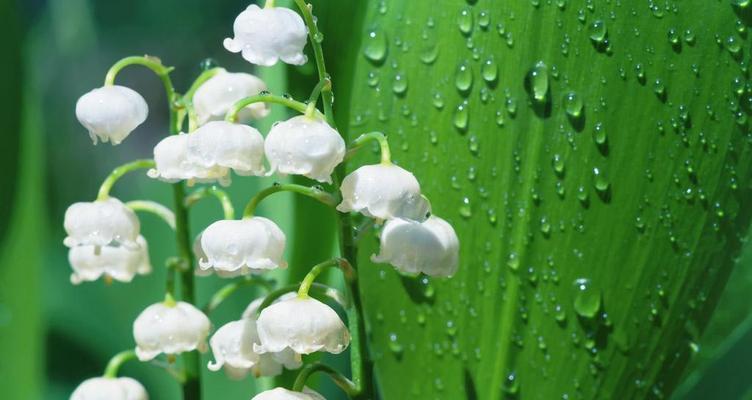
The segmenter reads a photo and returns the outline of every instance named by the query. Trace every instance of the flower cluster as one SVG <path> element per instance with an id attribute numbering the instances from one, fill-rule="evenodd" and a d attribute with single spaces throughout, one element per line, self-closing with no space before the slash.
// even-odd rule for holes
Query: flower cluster
<path id="1" fill-rule="evenodd" d="M 170 100 L 171 132 L 153 148 L 153 160 L 141 160 L 116 168 L 103 184 L 95 201 L 75 203 L 66 211 L 64 223 L 73 283 L 100 279 L 130 282 L 136 274 L 147 274 L 152 270 L 147 247 L 135 210 L 156 213 L 175 229 L 182 255 L 168 262 L 165 300 L 148 306 L 133 322 L 135 349 L 114 358 L 104 377 L 88 379 L 75 390 L 72 399 L 147 399 L 146 390 L 131 378 L 116 378 L 118 363 L 129 357 L 145 362 L 164 355 L 170 364 L 182 353 L 211 349 L 215 359 L 206 366 L 213 372 L 222 369 L 232 378 L 276 376 L 286 369 L 300 369 L 304 363 L 304 356 L 315 352 L 342 353 L 361 331 L 350 331 L 333 307 L 312 296 L 320 289 L 354 316 L 363 311 L 336 290 L 313 282 L 326 267 L 340 267 L 350 290 L 355 284 L 355 272 L 348 261 L 339 257 L 314 266 L 298 287 L 277 289 L 251 303 L 239 319 L 224 324 L 209 337 L 212 327 L 208 314 L 242 283 L 268 282 L 257 276 L 271 270 L 288 267 L 284 259 L 286 235 L 273 220 L 255 215 L 256 206 L 266 197 L 284 190 L 306 195 L 339 211 L 338 218 L 349 218 L 352 212 L 373 220 L 380 229 L 380 251 L 371 257 L 374 262 L 392 264 L 400 273 L 450 277 L 458 268 L 459 240 L 450 223 L 432 214 L 431 206 L 414 174 L 392 163 L 387 136 L 377 132 L 362 135 L 348 145 L 334 126 L 331 114 L 331 80 L 322 78 L 307 104 L 268 93 L 266 83 L 253 75 L 216 68 L 205 71 L 184 95 L 176 94 L 169 80 L 170 69 L 151 57 L 124 58 L 109 71 L 105 85 L 82 96 L 76 106 L 76 115 L 93 140 L 118 144 L 147 119 L 148 106 L 135 90 L 112 84 L 116 74 L 124 65 L 139 64 L 154 70 L 166 83 Z M 309 6 L 300 8 L 306 20 L 290 9 L 275 7 L 271 0 L 262 8 L 252 4 L 235 19 L 233 38 L 225 39 L 224 46 L 254 64 L 268 66 L 280 61 L 296 65 L 305 64 L 305 38 L 319 35 Z M 231 171 L 240 176 L 299 175 L 328 186 L 284 184 L 262 190 L 248 202 L 241 219 L 236 219 L 231 201 L 219 187 L 201 188 L 184 197 L 184 184 L 213 183 L 231 185 Z M 147 176 L 176 185 L 174 212 L 156 203 L 137 200 L 125 203 L 109 195 L 110 188 L 124 173 L 148 168 Z M 193 254 L 185 254 L 191 243 L 186 222 L 189 206 L 212 194 L 221 201 L 225 217 L 210 224 L 193 240 Z M 192 295 L 193 275 L 203 276 L 213 273 L 225 279 L 241 278 L 216 294 L 210 303 L 199 310 Z M 320 394 L 302 386 L 312 369 L 303 369 L 293 391 L 278 387 L 256 395 L 253 399 L 324 399 Z M 381 146 L 381 163 L 361 166 L 344 177 L 344 159 L 373 140 Z M 302 114 L 276 123 L 265 135 L 247 124 L 267 116 L 270 104 L 283 104 Z M 361 389 L 328 367 L 323 369 L 350 393 Z M 176 301 L 174 276 L 180 273 L 183 297 Z M 320 96 L 324 99 L 324 113 L 315 109 Z M 317 58 L 320 76 L 327 77 Z"/>

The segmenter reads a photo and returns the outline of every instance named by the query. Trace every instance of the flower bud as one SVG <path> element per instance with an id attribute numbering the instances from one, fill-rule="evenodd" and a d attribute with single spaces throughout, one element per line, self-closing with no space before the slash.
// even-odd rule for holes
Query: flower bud
<path id="1" fill-rule="evenodd" d="M 432 276 L 452 276 L 458 268 L 459 250 L 459 241 L 455 232 L 451 225 L 444 220 L 435 216 L 431 216 L 423 222 L 398 218 L 389 220 L 384 226 L 380 238 L 380 254 L 372 256 L 372 261 L 379 263 L 389 263 L 402 272 L 410 274 L 422 273 Z"/>
<path id="2" fill-rule="evenodd" d="M 301 16 L 289 9 L 281 7 L 275 7 L 261 8 L 253 3 L 237 16 L 233 24 L 234 38 L 225 38 L 224 47 L 229 51 L 235 53 L 241 52 L 244 59 L 253 64 L 264 66 L 272 66 L 280 60 L 287 64 L 298 65 L 306 64 L 307 59 L 303 52 L 307 38 L 307 29 Z"/>
<path id="3" fill-rule="evenodd" d="M 249 126 L 222 121 L 212 121 L 187 135 L 187 160 L 189 164 L 198 166 L 209 171 L 227 169 L 233 169 L 237 174 L 246 176 L 251 175 L 259 176 L 264 174 L 263 158 L 264 154 L 264 139 L 259 131 Z"/>
<path id="4" fill-rule="evenodd" d="M 342 212 L 358 212 L 368 217 L 385 220 L 393 218 L 405 218 L 417 220 L 424 220 L 430 211 L 430 205 L 421 194 L 420 184 L 412 173 L 398 166 L 391 164 L 363 165 L 344 178 L 341 185 L 342 201 L 336 208 Z"/>
<path id="5" fill-rule="evenodd" d="M 220 72 L 201 85 L 196 91 L 193 97 L 193 103 L 198 119 L 198 123 L 202 125 L 210 121 L 224 120 L 227 112 L 236 102 L 244 98 L 256 95 L 267 90 L 266 84 L 256 76 L 245 73 L 232 73 L 222 70 Z M 267 116 L 271 111 L 267 103 L 259 102 L 247 106 L 237 113 L 238 122 L 245 123 Z"/>
<path id="6" fill-rule="evenodd" d="M 94 246 L 98 252 L 100 246 L 123 246 L 129 249 L 136 249 L 140 246 L 137 242 L 140 229 L 140 224 L 136 214 L 116 198 L 110 197 L 108 199 L 91 202 L 80 202 L 72 204 L 66 211 L 64 219 L 64 227 L 68 235 L 64 240 L 64 244 L 69 247 L 84 246 Z"/>
<path id="7" fill-rule="evenodd" d="M 133 326 L 133 334 L 137 345 L 136 354 L 140 361 L 148 361 L 163 353 L 169 355 L 173 355 L 198 349 L 201 353 L 207 350 L 206 340 L 210 327 L 210 320 L 198 309 L 190 303 L 167 301 L 149 305 L 136 319 Z"/>
<path id="8" fill-rule="evenodd" d="M 350 341 L 350 335 L 347 329 L 335 311 L 327 305 L 315 299 L 308 297 L 302 298 L 297 296 L 286 300 L 280 301 L 269 306 L 261 311 L 257 323 L 260 345 L 253 345 L 257 353 L 280 352 L 286 349 L 291 349 L 299 354 L 308 354 L 322 350 L 336 354 L 340 353 L 346 349 Z"/>
<path id="9" fill-rule="evenodd" d="M 80 123 L 89 130 L 89 134 L 95 145 L 98 139 L 105 143 L 109 141 L 114 145 L 121 143 L 132 131 L 146 120 L 148 113 L 148 108 L 147 104 L 141 95 L 132 89 L 121 86 L 113 85 L 94 89 L 80 97 L 76 105 L 76 115 Z"/>
<path id="10" fill-rule="evenodd" d="M 131 378 L 125 377 L 115 378 L 97 377 L 88 379 L 80 384 L 71 395 L 70 400 L 148 400 L 148 396 L 144 387 L 137 381 Z"/>
<path id="11" fill-rule="evenodd" d="M 343 161 L 346 151 L 346 146 L 340 134 L 325 122 L 317 118 L 301 115 L 279 123 L 273 126 L 265 141 L 265 154 L 271 166 L 271 173 L 277 171 L 283 174 L 289 174 L 302 175 L 320 182 L 332 183 L 331 175 L 336 167 Z"/>
<path id="12" fill-rule="evenodd" d="M 213 270 L 219 272 L 245 275 L 251 273 L 258 273 L 266 270 L 286 267 L 286 263 L 283 259 L 286 237 L 279 227 L 271 220 L 261 217 L 254 217 L 241 220 L 220 220 L 213 223 L 202 232 L 200 242 L 203 255 L 199 260 L 199 267 L 203 270 Z"/>
<path id="13" fill-rule="evenodd" d="M 130 249 L 122 246 L 116 247 L 102 247 L 98 253 L 95 246 L 91 245 L 76 246 L 69 250 L 68 258 L 73 270 L 70 280 L 74 285 L 86 281 L 95 281 L 103 275 L 120 282 L 130 282 L 136 274 L 143 275 L 150 273 L 152 268 L 149 259 L 147 242 L 140 234 L 137 239 L 138 248 Z"/>
<path id="14" fill-rule="evenodd" d="M 181 134 L 177 135 L 170 135 L 161 140 L 154 148 L 154 160 L 156 164 L 156 168 L 150 169 L 147 174 L 149 177 L 172 183 L 182 180 L 188 180 L 191 182 L 211 182 L 218 181 L 223 185 L 229 184 L 229 169 L 225 167 L 215 166 L 207 168 L 192 162 L 189 159 L 188 152 L 189 134 Z"/>
<path id="15" fill-rule="evenodd" d="M 296 392 L 284 388 L 278 387 L 273 389 L 262 392 L 253 397 L 251 400 L 327 400 L 318 393 L 306 387 L 302 392 Z"/>

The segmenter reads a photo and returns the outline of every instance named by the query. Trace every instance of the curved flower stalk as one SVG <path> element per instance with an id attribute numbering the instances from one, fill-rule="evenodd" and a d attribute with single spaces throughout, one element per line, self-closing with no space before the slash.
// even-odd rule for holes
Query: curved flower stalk
<path id="1" fill-rule="evenodd" d="M 109 142 L 113 145 L 118 145 L 136 128 L 144 122 L 148 115 L 148 105 L 141 95 L 132 89 L 121 86 L 114 85 L 97 88 L 85 94 L 76 103 L 76 116 L 81 124 L 88 129 L 90 137 L 96 146 L 98 139 L 104 143 Z"/>
<path id="2" fill-rule="evenodd" d="M 139 382 L 134 379 L 126 377 L 98 377 L 88 379 L 81 383 L 71 395 L 70 400 L 148 400 L 148 395 L 144 387 Z"/>
<path id="3" fill-rule="evenodd" d="M 161 353 L 170 356 L 197 350 L 204 353 L 207 349 L 206 339 L 210 328 L 210 321 L 201 311 L 191 304 L 184 302 L 175 302 L 169 294 L 166 301 L 150 305 L 138 316 L 133 325 L 133 334 L 137 346 L 135 352 L 140 361 L 149 361 Z"/>
<path id="4" fill-rule="evenodd" d="M 272 66 L 280 60 L 285 63 L 295 65 L 301 65 L 306 63 L 307 59 L 303 52 L 306 42 L 307 30 L 303 19 L 295 12 L 287 8 L 270 6 L 271 2 L 267 2 L 267 7 L 261 8 L 253 3 L 236 17 L 233 27 L 235 38 L 226 38 L 223 43 L 227 50 L 234 53 L 241 53 L 243 58 L 250 63 L 263 66 Z"/>
<path id="5" fill-rule="evenodd" d="M 210 121 L 222 121 L 232 105 L 241 99 L 267 91 L 267 85 L 259 78 L 253 75 L 245 73 L 235 73 L 229 72 L 224 69 L 220 69 L 217 73 L 198 88 L 192 98 L 199 124 L 203 125 Z M 257 103 L 245 107 L 238 112 L 238 122 L 245 123 L 266 117 L 270 112 L 269 106 L 264 103 Z"/>
<path id="6" fill-rule="evenodd" d="M 69 250 L 68 258 L 72 268 L 71 281 L 74 285 L 87 281 L 94 281 L 102 277 L 106 280 L 114 280 L 122 282 L 130 282 L 135 275 L 145 275 L 150 273 L 152 268 L 149 258 L 147 241 L 139 235 L 136 241 L 138 247 L 133 249 L 122 246 L 114 247 L 110 246 L 102 247 L 97 251 L 96 246 L 88 245 L 76 246 Z"/>

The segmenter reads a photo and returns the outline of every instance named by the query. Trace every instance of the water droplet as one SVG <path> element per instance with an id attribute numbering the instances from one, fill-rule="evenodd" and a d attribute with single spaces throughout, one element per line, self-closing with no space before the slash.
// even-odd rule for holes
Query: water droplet
<path id="1" fill-rule="evenodd" d="M 597 167 L 593 167 L 593 185 L 597 192 L 602 195 L 607 193 L 610 188 L 610 184 L 605 175 L 604 171 Z"/>
<path id="2" fill-rule="evenodd" d="M 670 28 L 667 33 L 668 39 L 670 44 L 675 45 L 679 43 L 680 39 L 678 31 L 674 28 Z"/>
<path id="3" fill-rule="evenodd" d="M 519 385 L 519 380 L 517 380 L 515 372 L 510 372 L 506 377 L 503 383 L 502 389 L 506 394 L 511 395 L 515 395 L 518 393 L 520 384 Z"/>
<path id="4" fill-rule="evenodd" d="M 601 305 L 601 295 L 600 291 L 594 288 L 589 279 L 579 278 L 574 283 L 577 290 L 576 299 L 575 297 L 574 306 L 575 312 L 579 315 L 585 318 L 594 318 L 600 309 Z"/>
<path id="5" fill-rule="evenodd" d="M 556 175 L 559 177 L 563 177 L 565 170 L 565 164 L 563 159 L 560 154 L 555 154 L 553 157 L 552 162 L 552 166 Z"/>
<path id="6" fill-rule="evenodd" d="M 394 77 L 392 87 L 394 94 L 401 95 L 405 93 L 408 87 L 407 77 L 401 72 L 397 72 Z"/>
<path id="7" fill-rule="evenodd" d="M 435 108 L 439 109 L 443 109 L 444 105 L 444 101 L 443 96 L 439 91 L 435 91 L 432 97 L 432 103 Z"/>
<path id="8" fill-rule="evenodd" d="M 470 199 L 467 197 L 463 197 L 462 201 L 462 205 L 460 206 L 459 211 L 460 216 L 466 219 L 469 219 L 472 215 L 472 209 Z"/>
<path id="9" fill-rule="evenodd" d="M 473 16 L 472 12 L 470 8 L 465 7 L 461 10 L 457 20 L 458 27 L 463 35 L 468 35 L 472 32 L 473 26 Z"/>
<path id="10" fill-rule="evenodd" d="M 458 105 L 454 113 L 453 119 L 453 123 L 456 128 L 461 131 L 467 130 L 469 119 L 469 112 L 468 108 L 469 106 L 467 101 L 463 101 L 462 103 Z"/>
<path id="11" fill-rule="evenodd" d="M 386 34 L 380 29 L 373 29 L 368 32 L 367 35 L 364 46 L 364 54 L 366 58 L 375 63 L 380 63 L 385 59 L 388 47 Z"/>
<path id="12" fill-rule="evenodd" d="M 390 333 L 389 336 L 389 341 L 388 345 L 390 350 L 393 353 L 397 356 L 401 356 L 404 350 L 404 347 L 399 343 L 397 334 L 395 333 Z"/>
<path id="13" fill-rule="evenodd" d="M 486 82 L 492 83 L 497 80 L 498 74 L 498 67 L 493 57 L 494 56 L 489 56 L 483 63 L 481 67 L 481 74 L 483 78 Z"/>
<path id="14" fill-rule="evenodd" d="M 601 20 L 596 20 L 591 23 L 588 29 L 588 32 L 590 39 L 597 43 L 602 43 L 606 40 L 607 34 L 607 29 L 605 23 Z"/>
<path id="15" fill-rule="evenodd" d="M 739 41 L 736 37 L 732 36 L 730 36 L 725 40 L 725 45 L 728 51 L 733 55 L 734 55 L 738 54 L 741 50 L 741 45 Z"/>
<path id="16" fill-rule="evenodd" d="M 468 92 L 472 86 L 473 80 L 472 70 L 470 65 L 468 61 L 464 59 L 457 67 L 455 74 L 455 83 L 456 87 L 459 92 L 464 94 Z"/>
<path id="17" fill-rule="evenodd" d="M 583 102 L 579 95 L 572 91 L 565 93 L 564 100 L 564 107 L 567 114 L 572 118 L 579 118 L 581 115 L 583 107 Z"/>
<path id="18" fill-rule="evenodd" d="M 549 89 L 549 84 L 548 69 L 545 63 L 538 61 L 529 73 L 530 93 L 534 101 L 540 103 L 545 102 Z"/>
<path id="19" fill-rule="evenodd" d="M 665 85 L 661 79 L 660 78 L 656 78 L 654 82 L 653 87 L 654 92 L 659 98 L 663 98 L 665 95 Z"/>
<path id="20" fill-rule="evenodd" d="M 478 20 L 478 24 L 481 29 L 487 29 L 490 24 L 490 15 L 488 11 L 484 10 L 479 13 Z"/>

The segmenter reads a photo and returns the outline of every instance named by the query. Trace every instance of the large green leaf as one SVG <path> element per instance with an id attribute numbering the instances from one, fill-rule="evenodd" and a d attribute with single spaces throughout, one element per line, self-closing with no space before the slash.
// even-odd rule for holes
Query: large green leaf
<path id="1" fill-rule="evenodd" d="M 325 36 L 340 52 L 332 52 L 340 127 L 349 127 L 349 136 L 376 129 L 388 133 L 396 162 L 415 172 L 433 203 L 434 212 L 454 223 L 462 243 L 461 268 L 452 280 L 402 278 L 389 266 L 371 264 L 368 257 L 377 249 L 374 230 L 361 232 L 360 273 L 378 385 L 384 398 L 498 398 L 506 395 L 532 399 L 665 397 L 673 390 L 727 279 L 749 222 L 750 176 L 748 60 L 748 10 L 723 1 L 522 1 L 458 0 L 426 1 L 377 0 L 361 2 L 365 14 L 346 35 L 335 26 Z M 373 154 L 364 154 L 349 166 L 376 161 Z"/>

